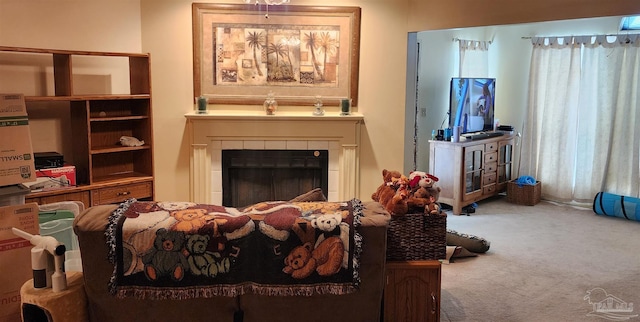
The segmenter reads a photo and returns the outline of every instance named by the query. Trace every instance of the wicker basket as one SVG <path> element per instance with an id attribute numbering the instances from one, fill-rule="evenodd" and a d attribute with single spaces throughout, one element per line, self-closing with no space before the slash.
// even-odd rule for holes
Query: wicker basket
<path id="1" fill-rule="evenodd" d="M 445 259 L 446 255 L 446 214 L 432 215 L 421 213 L 415 213 L 402 216 L 393 216 L 390 222 L 387 237 L 387 251 L 386 258 L 390 261 L 423 260 L 432 260 Z"/>
<path id="2" fill-rule="evenodd" d="M 517 204 L 523 205 L 527 205 L 532 206 L 540 202 L 541 198 L 541 185 L 540 181 L 536 181 L 536 185 L 524 185 L 520 186 L 513 180 L 508 182 L 507 183 L 507 201 Z"/>

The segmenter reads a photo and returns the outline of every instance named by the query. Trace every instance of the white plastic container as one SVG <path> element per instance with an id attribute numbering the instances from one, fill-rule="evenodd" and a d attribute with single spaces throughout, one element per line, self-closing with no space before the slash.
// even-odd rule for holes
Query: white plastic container
<path id="1" fill-rule="evenodd" d="M 74 217 L 85 209 L 84 204 L 78 201 L 64 201 L 39 206 L 40 214 L 40 234 L 44 236 L 52 236 L 65 245 L 66 249 L 65 256 L 65 271 L 82 271 L 82 265 L 78 240 L 73 229 L 73 225 Z M 71 212 L 72 216 L 68 215 Z"/>
<path id="2" fill-rule="evenodd" d="M 80 214 L 85 208 L 83 203 L 78 201 L 63 201 L 49 204 L 39 205 L 39 209 L 41 212 L 44 211 L 67 210 L 72 212 L 76 216 Z"/>
<path id="3" fill-rule="evenodd" d="M 40 223 L 40 235 L 45 236 L 52 236 L 57 240 L 65 245 L 67 251 L 79 249 L 78 241 L 76 236 L 73 230 L 73 218 L 68 218 L 64 219 L 60 219 L 49 221 L 44 223 Z"/>
<path id="4" fill-rule="evenodd" d="M 82 272 L 82 263 L 81 259 L 80 252 L 79 250 L 70 250 L 72 251 L 67 251 L 65 254 L 65 272 L 74 271 Z"/>
<path id="5" fill-rule="evenodd" d="M 4 206 L 17 205 L 25 204 L 25 196 L 30 192 L 29 188 L 22 184 L 13 185 L 5 186 L 0 187 L 0 206 Z"/>

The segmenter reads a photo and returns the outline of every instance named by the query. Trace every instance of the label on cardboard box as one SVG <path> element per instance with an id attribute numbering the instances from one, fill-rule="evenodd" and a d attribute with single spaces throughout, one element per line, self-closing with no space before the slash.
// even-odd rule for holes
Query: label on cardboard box
<path id="1" fill-rule="evenodd" d="M 36 180 L 35 169 L 32 146 L 27 113 L 23 94 L 0 94 L 0 186 L 12 185 Z"/>
<path id="2" fill-rule="evenodd" d="M 0 270 L 3 274 L 0 274 L 0 322 L 21 320 L 21 305 L 20 290 L 23 284 L 33 278 L 31 266 L 31 249 L 33 245 L 25 239 L 14 235 L 12 229 L 14 227 L 31 234 L 39 235 L 39 208 L 37 203 L 28 203 L 28 204 L 0 207 Z"/>

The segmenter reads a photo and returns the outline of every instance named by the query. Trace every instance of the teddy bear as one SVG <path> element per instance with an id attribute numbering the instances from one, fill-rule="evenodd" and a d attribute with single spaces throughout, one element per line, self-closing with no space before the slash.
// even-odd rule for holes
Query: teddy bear
<path id="1" fill-rule="evenodd" d="M 283 272 L 290 275 L 296 279 L 303 279 L 309 276 L 315 271 L 321 276 L 327 276 L 335 274 L 341 269 L 344 253 L 344 245 L 339 237 L 333 236 L 324 240 L 314 249 L 312 243 L 308 242 L 300 246 L 295 247 L 287 256 L 284 261 L 285 265 Z"/>
<path id="2" fill-rule="evenodd" d="M 207 220 L 207 214 L 206 210 L 202 209 L 184 209 L 171 212 L 171 216 L 174 217 L 177 222 L 174 224 L 173 229 L 189 233 L 193 233 L 197 232 L 197 230 L 205 225 Z"/>
<path id="3" fill-rule="evenodd" d="M 391 171 L 384 169 L 382 173 L 383 175 L 383 182 L 372 195 L 372 199 L 378 202 L 392 215 L 403 215 L 407 213 L 408 209 L 407 200 L 409 193 L 407 185 L 408 181 L 406 177 L 397 171 Z"/>
<path id="4" fill-rule="evenodd" d="M 398 172 L 400 171 L 383 169 L 382 174 L 383 182 L 372 195 L 372 199 L 375 201 L 379 201 L 379 197 L 382 191 L 382 190 L 386 190 L 385 187 L 390 187 L 395 190 L 397 189 L 402 182 L 407 180 L 405 176 Z"/>
<path id="5" fill-rule="evenodd" d="M 342 221 L 342 216 L 339 212 L 334 214 L 324 214 L 311 220 L 311 226 L 320 231 L 320 235 L 316 238 L 315 247 L 318 247 L 321 242 L 332 236 L 338 236 L 343 241 L 344 249 L 343 264 L 341 265 L 345 268 L 348 268 L 349 236 L 350 229 L 348 224 Z"/>
<path id="6" fill-rule="evenodd" d="M 196 234 L 188 236 L 186 248 L 189 253 L 187 259 L 191 273 L 197 276 L 201 275 L 209 277 L 215 277 L 220 273 L 228 273 L 230 266 L 230 262 L 229 258 L 221 258 L 220 253 L 208 251 L 207 247 L 210 239 L 210 235 L 203 235 Z"/>
<path id="7" fill-rule="evenodd" d="M 425 206 L 434 201 L 429 201 L 430 194 L 427 188 L 418 186 L 418 188 L 413 191 L 409 196 L 407 200 L 408 208 L 409 206 L 409 211 L 413 212 L 418 209 L 421 213 L 423 211 Z"/>
<path id="8" fill-rule="evenodd" d="M 316 272 L 321 276 L 329 276 L 335 274 L 340 270 L 343 263 L 345 245 L 340 238 L 335 235 L 324 240 L 319 244 L 316 247 L 313 251 L 312 255 L 316 262 L 317 267 Z"/>
<path id="9" fill-rule="evenodd" d="M 156 236 L 154 242 L 154 246 L 149 253 L 145 254 L 143 258 L 145 276 L 150 280 L 154 281 L 163 276 L 168 275 L 175 281 L 181 281 L 185 274 L 185 271 L 189 268 L 187 260 L 182 252 L 185 236 L 184 232 L 168 230 L 164 228 L 161 228 L 156 231 Z"/>
<path id="10" fill-rule="evenodd" d="M 406 214 L 408 212 L 408 208 L 407 200 L 409 195 L 409 191 L 406 186 L 407 185 L 402 185 L 396 190 L 389 186 L 381 190 L 380 195 L 378 202 L 393 216 L 398 216 Z"/>
<path id="11" fill-rule="evenodd" d="M 438 214 L 441 212 L 441 208 L 438 202 L 440 191 L 441 193 L 441 188 L 436 186 L 427 189 L 428 196 L 427 198 L 429 202 L 425 205 L 424 210 L 425 213 L 430 214 Z"/>
<path id="12" fill-rule="evenodd" d="M 315 260 L 312 255 L 313 244 L 311 242 L 307 242 L 302 245 L 296 247 L 284 258 L 285 267 L 283 268 L 283 272 L 290 275 L 296 279 L 302 279 L 307 277 L 313 273 L 317 266 Z"/>
<path id="13" fill-rule="evenodd" d="M 311 225 L 312 227 L 321 231 L 324 237 L 328 237 L 332 235 L 340 235 L 340 224 L 342 221 L 342 215 L 339 213 L 332 214 L 323 214 L 311 220 Z"/>
<path id="14" fill-rule="evenodd" d="M 435 182 L 439 181 L 439 178 L 423 171 L 414 170 L 410 172 L 408 180 L 409 180 L 409 185 L 412 190 L 416 190 L 418 186 L 419 187 L 429 188 L 434 186 Z"/>

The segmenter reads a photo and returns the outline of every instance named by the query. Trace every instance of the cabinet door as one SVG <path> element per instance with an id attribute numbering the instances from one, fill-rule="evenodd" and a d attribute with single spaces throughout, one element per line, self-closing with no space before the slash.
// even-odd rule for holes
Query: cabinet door
<path id="1" fill-rule="evenodd" d="M 437 261 L 423 261 L 421 262 L 408 262 L 404 264 L 388 265 L 386 277 L 387 277 L 387 283 L 385 288 L 384 317 L 384 322 L 394 322 L 398 321 L 409 322 L 438 321 L 440 310 L 439 306 L 440 300 L 440 263 Z"/>
<path id="2" fill-rule="evenodd" d="M 482 174 L 484 162 L 484 145 L 480 144 L 481 145 L 465 147 L 464 152 L 464 166 L 463 187 L 464 189 L 463 200 L 470 200 L 475 198 L 482 194 L 482 189 L 483 185 Z"/>
<path id="3" fill-rule="evenodd" d="M 512 177 L 513 151 L 513 140 L 499 142 L 498 154 L 497 175 L 497 183 L 503 185 L 507 182 L 513 179 Z"/>

